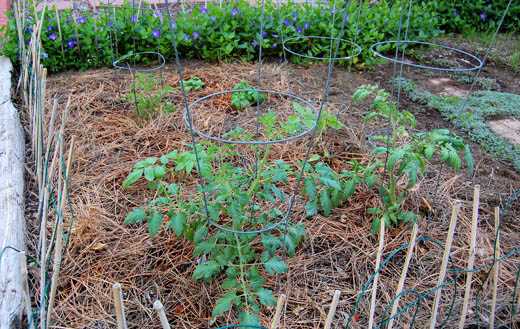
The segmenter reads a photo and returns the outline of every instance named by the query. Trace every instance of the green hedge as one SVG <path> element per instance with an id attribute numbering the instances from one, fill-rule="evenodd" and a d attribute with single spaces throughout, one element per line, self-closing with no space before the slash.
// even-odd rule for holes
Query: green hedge
<path id="1" fill-rule="evenodd" d="M 79 9 L 61 11 L 59 19 L 60 27 L 54 10 L 48 10 L 44 20 L 42 40 L 45 53 L 43 63 L 52 72 L 110 66 L 115 58 L 131 52 L 153 51 L 157 50 L 170 60 L 174 57 L 171 39 L 173 34 L 169 30 L 167 13 L 150 9 L 139 12 L 127 4 L 119 8 L 100 9 L 97 13 Z M 277 8 L 271 1 L 266 4 L 262 45 L 264 56 L 282 57 L 282 37 L 287 38 L 305 35 L 325 36 L 338 35 L 343 18 L 347 21 L 344 38 L 354 41 L 363 48 L 363 53 L 353 60 L 359 64 L 371 60 L 367 47 L 378 41 L 396 38 L 402 8 L 407 11 L 408 0 L 391 1 L 383 0 L 371 5 L 368 0 L 359 6 L 356 1 L 345 10 L 338 9 L 334 14 L 329 6 L 315 6 L 289 3 Z M 175 14 L 176 40 L 182 57 L 217 61 L 235 58 L 252 61 L 257 57 L 259 40 L 260 9 L 250 5 L 245 1 L 237 1 L 222 5 L 210 4 L 206 7 L 198 6 Z M 439 22 L 429 4 L 414 4 L 410 27 L 409 38 L 423 40 L 439 35 Z M 291 41 L 291 48 L 309 55 L 328 56 L 329 41 L 301 38 Z M 7 40 L 2 52 L 13 59 L 17 58 L 17 38 L 14 20 L 10 19 L 6 33 Z M 339 55 L 343 56 L 351 52 L 352 48 L 348 42 L 341 42 Z M 26 32 L 27 42 L 31 32 L 29 28 Z M 292 60 L 302 61 L 293 56 Z M 332 24 L 333 13 L 336 20 Z"/>
<path id="2" fill-rule="evenodd" d="M 448 32 L 454 32 L 458 33 L 462 32 L 481 31 L 495 31 L 506 8 L 509 0 L 439 0 L 435 1 L 429 0 L 421 0 L 423 4 L 430 5 L 440 19 L 442 29 Z M 500 32 L 516 32 L 520 31 L 520 1 L 514 0 L 511 5 L 507 14 Z"/>

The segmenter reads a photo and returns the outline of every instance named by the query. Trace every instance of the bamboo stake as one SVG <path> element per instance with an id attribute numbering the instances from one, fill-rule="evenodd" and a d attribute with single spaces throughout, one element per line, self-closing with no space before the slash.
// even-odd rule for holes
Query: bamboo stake
<path id="1" fill-rule="evenodd" d="M 341 292 L 340 290 L 336 290 L 334 293 L 333 299 L 327 316 L 325 324 L 324 329 L 330 329 L 332 325 L 332 324 L 340 298 Z"/>
<path id="2" fill-rule="evenodd" d="M 156 311 L 160 320 L 160 321 L 162 328 L 163 329 L 171 329 L 167 318 L 164 309 L 164 307 L 160 300 L 156 300 L 153 305 L 153 307 Z"/>
<path id="3" fill-rule="evenodd" d="M 124 308 L 121 288 L 121 284 L 119 283 L 114 283 L 112 287 L 113 291 L 114 304 L 117 323 L 117 328 L 120 329 L 127 329 L 127 325 L 125 316 L 124 312 Z"/>
<path id="4" fill-rule="evenodd" d="M 49 325 L 54 301 L 56 294 L 57 284 L 63 256 L 63 245 L 64 215 L 66 204 L 70 171 L 72 162 L 74 143 L 74 136 L 72 136 L 69 149 L 66 170 L 63 177 L 64 181 L 63 185 L 63 189 L 61 193 L 61 200 L 59 214 L 57 211 L 58 223 L 56 234 L 56 239 L 54 251 L 53 269 L 51 283 L 47 315 L 47 325 Z"/>
<path id="5" fill-rule="evenodd" d="M 410 240 L 403 269 L 401 275 L 396 292 L 395 297 L 390 316 L 390 320 L 387 329 L 392 329 L 394 321 L 394 317 L 397 312 L 398 307 L 402 291 L 403 291 L 404 285 L 411 259 L 412 258 L 418 231 L 418 227 L 417 223 L 414 223 Z"/>
<path id="6" fill-rule="evenodd" d="M 456 201 L 452 208 L 450 223 L 445 245 L 441 267 L 437 284 L 437 289 L 435 295 L 434 302 L 432 310 L 432 315 L 430 325 L 430 329 L 435 329 L 437 315 L 438 313 L 439 302 L 441 297 L 441 287 L 444 281 L 446 274 L 450 253 L 451 248 L 454 234 L 461 205 L 460 201 Z"/>
<path id="7" fill-rule="evenodd" d="M 495 223 L 495 233 L 496 239 L 494 249 L 494 260 L 495 262 L 493 268 L 493 279 L 492 296 L 490 316 L 489 325 L 489 329 L 495 329 L 495 314 L 497 298 L 498 283 L 499 279 L 499 274 L 500 264 L 498 260 L 500 257 L 501 252 L 500 249 L 500 211 L 499 207 L 495 207 L 494 215 Z"/>
<path id="8" fill-rule="evenodd" d="M 375 267 L 376 269 L 372 285 L 372 292 L 369 319 L 368 329 L 372 329 L 374 324 L 374 320 L 375 310 L 376 304 L 377 290 L 379 275 L 379 269 L 381 261 L 384 244 L 385 225 L 385 221 L 381 219 L 380 225 L 379 240 L 379 244 L 377 252 L 376 265 Z"/>
<path id="9" fill-rule="evenodd" d="M 478 224 L 478 216 L 480 193 L 480 185 L 475 185 L 474 189 L 472 218 L 471 235 L 470 246 L 467 267 L 468 271 L 466 275 L 465 291 L 461 315 L 458 328 L 460 329 L 464 329 L 466 319 L 468 310 L 469 302 L 471 295 L 471 289 L 474 266 L 475 259 L 476 243 L 477 232 Z"/>
<path id="10" fill-rule="evenodd" d="M 44 291 L 46 286 L 47 274 L 46 272 L 47 268 L 47 259 L 49 259 L 51 249 L 47 250 L 47 228 L 48 206 L 51 190 L 51 186 L 55 170 L 54 168 L 60 157 L 58 154 L 62 148 L 60 144 L 61 140 L 56 141 L 57 146 L 54 152 L 53 159 L 51 163 L 49 175 L 48 184 L 43 186 L 44 194 L 41 223 L 40 226 L 40 237 L 41 242 L 40 249 L 40 285 L 41 289 L 40 298 L 40 323 L 42 329 L 46 328 L 45 323 L 46 318 L 45 295 Z"/>
<path id="11" fill-rule="evenodd" d="M 64 58 L 64 49 L 62 31 L 61 26 L 60 15 L 57 7 L 55 4 L 54 8 L 55 10 L 56 22 L 57 20 L 57 25 L 60 41 L 61 48 L 62 58 Z"/>
<path id="12" fill-rule="evenodd" d="M 276 329 L 280 326 L 279 325 L 281 319 L 283 307 L 284 307 L 286 299 L 286 295 L 285 294 L 281 294 L 278 299 L 274 317 L 271 323 L 270 329 Z"/>
<path id="13" fill-rule="evenodd" d="M 28 326 L 30 329 L 34 328 L 33 318 L 32 315 L 31 302 L 29 293 L 28 278 L 27 263 L 26 254 L 24 250 L 19 253 L 20 261 L 20 267 L 21 265 L 20 271 L 23 284 L 23 290 L 22 297 L 24 301 L 25 307 L 25 311 L 28 321 Z"/>

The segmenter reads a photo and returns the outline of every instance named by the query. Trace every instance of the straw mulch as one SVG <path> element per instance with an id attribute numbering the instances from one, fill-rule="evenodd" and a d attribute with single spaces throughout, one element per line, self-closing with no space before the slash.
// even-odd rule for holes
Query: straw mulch
<path id="1" fill-rule="evenodd" d="M 131 207 L 143 204 L 150 195 L 142 189 L 122 190 L 121 183 L 135 162 L 148 156 L 163 154 L 173 149 L 186 149 L 190 142 L 190 136 L 182 121 L 180 98 L 174 98 L 178 111 L 147 121 L 139 120 L 133 113 L 131 105 L 120 99 L 131 83 L 128 76 L 115 74 L 110 69 L 80 73 L 68 73 L 51 77 L 48 83 L 48 95 L 59 95 L 63 104 L 71 95 L 71 112 L 66 131 L 67 136 L 76 136 L 77 144 L 71 180 L 71 207 L 73 212 L 69 214 L 70 242 L 64 258 L 53 321 L 56 328 L 115 328 L 115 317 L 113 312 L 111 287 L 114 282 L 122 283 L 127 317 L 130 328 L 159 328 L 159 322 L 152 308 L 153 300 L 161 299 L 173 328 L 207 328 L 212 306 L 220 293 L 218 284 L 196 283 L 191 277 L 196 261 L 192 256 L 192 244 L 165 231 L 152 240 L 144 227 L 123 225 L 123 218 Z M 306 240 L 295 257 L 289 259 L 289 274 L 273 278 L 268 282 L 276 294 L 285 293 L 289 298 L 282 322 L 284 328 L 322 328 L 334 290 L 341 289 L 342 295 L 333 328 L 339 328 L 350 312 L 363 284 L 374 271 L 378 238 L 370 233 L 371 216 L 365 210 L 378 204 L 374 191 L 359 190 L 357 194 L 328 218 L 319 216 L 305 220 L 301 206 L 295 210 L 292 221 L 304 221 L 307 232 Z M 442 170 L 437 198 L 432 200 L 440 168 L 435 164 L 415 190 L 409 206 L 426 213 L 431 207 L 436 212 L 430 219 L 421 221 L 419 233 L 444 242 L 448 226 L 450 206 L 455 198 L 464 200 L 463 210 L 457 227 L 452 256 L 455 266 L 465 267 L 470 235 L 472 183 L 469 178 L 446 170 Z M 357 86 L 371 81 L 365 76 L 336 69 L 329 109 L 339 113 L 347 128 L 340 131 L 327 133 L 317 145 L 317 152 L 328 151 L 331 155 L 331 165 L 337 169 L 344 168 L 349 159 L 366 160 L 365 132 L 361 119 L 364 109 L 351 107 L 350 96 Z M 478 236 L 477 265 L 488 263 L 493 253 L 493 229 L 492 208 L 519 183 L 499 169 L 493 171 L 493 178 L 486 174 L 490 166 L 495 169 L 498 164 L 484 155 L 480 155 L 474 182 L 480 183 L 482 190 L 481 212 Z M 263 73 L 263 87 L 292 92 L 305 98 L 320 101 L 325 75 L 324 66 L 301 67 L 266 64 Z M 186 76 L 198 76 L 206 83 L 205 89 L 189 94 L 192 99 L 212 92 L 230 88 L 241 80 L 254 81 L 256 66 L 248 64 L 228 64 L 212 65 L 193 62 L 187 63 Z M 443 248 L 430 243 L 418 244 L 405 287 L 421 291 L 435 286 Z M 376 314 L 380 319 L 383 309 L 393 297 L 404 260 L 402 252 L 385 268 L 379 281 L 378 306 Z M 506 319 L 519 258 L 512 258 L 503 264 L 501 270 L 497 313 L 500 319 Z M 502 246 L 503 251 L 512 249 L 519 241 L 518 223 L 510 216 L 503 221 Z M 383 256 L 409 240 L 410 230 L 403 226 L 388 230 Z M 273 157 L 293 161 L 300 160 L 307 143 L 294 143 L 276 148 Z M 370 297 L 365 297 L 354 317 L 354 328 L 366 328 Z M 422 304 L 417 316 L 417 325 L 423 326 L 428 322 L 431 306 L 431 298 Z M 452 326 L 461 309 L 463 278 L 458 283 Z M 490 299 L 488 282 L 482 300 L 481 321 L 486 321 Z M 448 305 L 453 297 L 447 288 L 442 297 L 439 319 L 443 319 Z M 166 67 L 164 74 L 167 83 L 176 86 L 178 78 L 174 67 Z M 267 326 L 274 311 L 263 309 L 262 319 Z M 412 315 L 411 310 L 402 316 L 399 328 L 408 322 Z M 218 323 L 234 323 L 234 314 L 229 314 Z M 475 277 L 474 287 L 481 286 L 484 276 L 479 273 Z M 414 299 L 408 294 L 401 301 L 402 305 Z M 467 323 L 475 323 L 475 317 L 471 312 Z M 474 297 L 469 311 L 474 312 Z"/>

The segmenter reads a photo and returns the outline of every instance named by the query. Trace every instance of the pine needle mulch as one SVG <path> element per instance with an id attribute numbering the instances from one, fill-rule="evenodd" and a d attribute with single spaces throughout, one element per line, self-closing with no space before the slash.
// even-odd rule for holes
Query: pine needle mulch
<path id="1" fill-rule="evenodd" d="M 178 107 L 176 112 L 146 121 L 138 119 L 132 111 L 132 105 L 122 100 L 130 85 L 130 78 L 107 69 L 78 73 L 68 73 L 49 77 L 47 95 L 60 95 L 62 104 L 71 95 L 71 110 L 65 135 L 76 137 L 77 145 L 70 185 L 72 213 L 68 214 L 69 226 L 73 216 L 76 220 L 70 230 L 70 242 L 63 261 L 53 322 L 55 328 L 115 328 L 111 287 L 114 282 L 122 283 L 127 319 L 130 328 L 160 328 L 159 321 L 151 305 L 159 298 L 165 306 L 168 318 L 174 328 L 208 328 L 212 306 L 221 293 L 217 284 L 196 283 L 191 276 L 197 261 L 192 256 L 192 244 L 165 231 L 155 238 L 149 237 L 144 226 L 125 226 L 122 221 L 130 208 L 143 204 L 150 195 L 142 188 L 122 189 L 121 183 L 137 160 L 166 153 L 173 149 L 188 149 L 191 140 L 182 118 L 181 96 L 172 98 Z M 269 279 L 268 284 L 277 294 L 286 293 L 288 300 L 282 320 L 282 328 L 322 328 L 334 290 L 343 291 L 333 327 L 340 328 L 353 307 L 362 286 L 375 270 L 377 239 L 370 231 L 371 216 L 365 210 L 377 205 L 378 199 L 374 191 L 359 189 L 358 193 L 328 218 L 321 216 L 306 220 L 300 203 L 296 208 L 291 220 L 305 222 L 307 237 L 294 258 L 288 259 L 289 273 Z M 444 169 L 439 177 L 439 166 L 435 165 L 415 189 L 408 206 L 425 214 L 433 208 L 435 215 L 420 222 L 419 234 L 444 242 L 448 228 L 449 212 L 454 199 L 462 199 L 463 207 L 452 251 L 453 265 L 464 269 L 467 260 L 471 221 L 471 198 L 473 186 L 470 178 Z M 337 170 L 347 167 L 347 160 L 367 161 L 366 129 L 361 119 L 365 109 L 351 106 L 350 97 L 355 88 L 370 81 L 367 76 L 338 69 L 335 73 L 329 109 L 339 114 L 347 128 L 325 134 L 316 146 L 316 153 L 328 152 L 330 165 Z M 519 184 L 498 169 L 491 178 L 487 173 L 489 167 L 498 165 L 491 159 L 483 155 L 479 160 L 473 181 L 481 184 L 482 194 L 476 265 L 489 264 L 493 256 L 493 207 Z M 325 75 L 325 66 L 300 67 L 267 63 L 263 73 L 263 87 L 290 92 L 319 103 Z M 199 76 L 206 85 L 203 90 L 190 93 L 191 100 L 214 91 L 230 89 L 241 80 L 255 81 L 256 66 L 248 64 L 209 64 L 189 62 L 186 69 L 186 77 Z M 443 248 L 431 243 L 421 243 L 416 247 L 405 288 L 424 291 L 435 286 Z M 376 315 L 381 320 L 384 308 L 392 300 L 404 261 L 404 252 L 393 259 L 381 273 Z M 497 314 L 500 319 L 507 319 L 519 258 L 515 257 L 503 263 L 501 270 Z M 460 313 L 464 280 L 457 281 L 455 296 L 449 287 L 443 291 L 439 320 L 444 318 L 451 300 L 455 297 L 454 314 L 447 327 L 452 327 Z M 515 247 L 519 240 L 516 205 L 504 222 L 501 240 L 503 252 Z M 411 229 L 403 226 L 387 231 L 383 257 L 409 240 Z M 307 143 L 293 143 L 275 149 L 273 157 L 293 161 L 300 160 Z M 353 328 L 366 328 L 370 297 L 367 293 L 354 315 Z M 480 321 L 486 321 L 490 300 L 489 280 L 486 280 L 481 298 Z M 416 321 L 421 327 L 429 321 L 431 298 L 421 304 Z M 178 77 L 174 67 L 167 66 L 164 75 L 166 83 L 177 87 Z M 263 325 L 268 325 L 274 310 L 263 309 Z M 400 317 L 400 327 L 409 322 L 414 312 L 408 311 Z M 473 297 L 467 323 L 476 323 Z M 218 324 L 235 323 L 232 313 L 219 320 Z M 478 272 L 473 287 L 481 286 L 485 276 Z M 401 299 L 401 306 L 414 300 L 409 293 Z M 29 242 L 34 249 L 35 239 L 30 237 Z M 434 191 L 439 178 L 438 193 Z"/>

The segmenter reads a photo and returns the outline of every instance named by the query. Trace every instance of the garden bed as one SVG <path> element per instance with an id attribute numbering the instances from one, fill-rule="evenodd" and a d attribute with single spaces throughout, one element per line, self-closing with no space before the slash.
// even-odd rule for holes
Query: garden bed
<path id="1" fill-rule="evenodd" d="M 136 116 L 130 104 L 122 99 L 129 89 L 129 77 L 105 70 L 57 74 L 48 79 L 48 94 L 60 96 L 63 104 L 71 94 L 71 104 L 66 136 L 75 136 L 77 146 L 70 186 L 70 242 L 63 261 L 54 319 L 56 327 L 85 328 L 109 328 L 115 325 L 111 287 L 115 281 L 123 285 L 127 318 L 130 328 L 158 328 L 158 322 L 152 309 L 153 300 L 160 299 L 166 307 L 168 317 L 174 328 L 207 328 L 213 306 L 220 293 L 219 284 L 196 283 L 191 277 L 198 260 L 192 257 L 192 244 L 166 231 L 153 238 L 149 237 L 144 226 L 123 225 L 124 218 L 132 208 L 143 204 L 151 195 L 140 188 L 122 189 L 122 183 L 136 161 L 152 156 L 159 156 L 175 149 L 186 149 L 192 141 L 183 121 L 181 97 L 178 93 L 172 99 L 177 111 L 145 120 Z M 282 324 L 288 329 L 315 328 L 323 324 L 334 289 L 343 292 L 333 327 L 340 327 L 352 310 L 362 286 L 374 271 L 378 238 L 370 232 L 372 216 L 365 210 L 378 204 L 376 192 L 360 190 L 329 217 L 319 215 L 307 220 L 301 201 L 297 205 L 291 220 L 306 223 L 306 239 L 294 258 L 288 258 L 289 272 L 271 278 L 267 285 L 278 295 L 283 292 L 289 297 Z M 493 256 L 493 230 L 492 207 L 497 206 L 519 185 L 520 177 L 509 165 L 496 160 L 473 145 L 476 167 L 474 177 L 456 174 L 436 163 L 414 188 L 409 205 L 429 219 L 420 221 L 419 233 L 444 242 L 448 228 L 449 209 L 455 198 L 464 202 L 452 253 L 453 266 L 465 268 L 469 242 L 473 182 L 481 185 L 481 212 L 478 236 L 477 265 L 488 263 Z M 362 84 L 390 81 L 392 67 L 385 64 L 371 73 L 360 73 L 337 69 L 334 74 L 329 110 L 338 114 L 346 128 L 326 132 L 313 153 L 329 154 L 323 158 L 335 171 L 346 168 L 348 160 L 366 161 L 369 148 L 365 136 L 385 128 L 362 123 L 366 107 L 351 104 L 351 95 Z M 293 92 L 306 99 L 318 101 L 321 97 L 326 67 L 319 65 L 304 67 L 272 63 L 264 66 L 262 88 Z M 191 101 L 209 93 L 232 88 L 240 80 L 255 82 L 256 66 L 248 64 L 224 64 L 214 65 L 198 62 L 187 62 L 185 77 L 199 77 L 205 84 L 204 89 L 189 94 Z M 434 288 L 443 248 L 424 241 L 418 245 L 405 286 L 421 291 Z M 501 268 L 497 312 L 499 319 L 506 319 L 519 259 L 511 258 Z M 381 273 L 378 305 L 388 305 L 398 283 L 404 257 L 397 256 Z M 503 219 L 501 242 L 503 251 L 511 250 L 520 239 L 518 223 L 514 220 L 520 213 L 518 201 Z M 409 102 L 418 118 L 418 130 L 436 127 L 454 128 L 431 109 Z M 402 226 L 388 230 L 383 256 L 409 240 L 409 230 Z M 275 148 L 271 157 L 291 162 L 299 161 L 306 145 L 290 144 Z M 365 328 L 370 299 L 365 296 L 353 318 L 358 328 Z M 425 300 L 417 314 L 417 324 L 425 324 L 430 318 L 431 300 Z M 445 316 L 454 292 L 451 288 L 444 291 L 440 311 L 440 320 Z M 174 67 L 166 66 L 164 76 L 167 85 L 178 86 L 178 77 Z M 216 108 L 215 113 L 205 112 L 207 122 L 221 122 L 222 109 Z M 461 279 L 453 312 L 459 315 L 463 291 Z M 487 308 L 489 290 L 486 285 L 480 298 Z M 221 319 L 218 323 L 233 323 L 236 319 L 232 313 Z M 28 214 L 33 214 L 34 196 L 28 195 Z M 478 289 L 486 276 L 478 274 L 473 285 Z M 263 310 L 262 319 L 266 325 L 273 313 Z M 454 327 L 459 316 L 452 316 L 447 327 Z M 409 322 L 412 312 L 402 315 L 402 323 Z M 402 304 L 414 300 L 411 294 L 402 298 Z M 31 239 L 28 246 L 34 251 L 36 241 Z M 36 231 L 35 223 L 30 223 L 29 231 Z M 467 323 L 475 323 L 476 319 L 470 315 Z M 375 313 L 380 316 L 383 310 L 380 306 Z"/>

